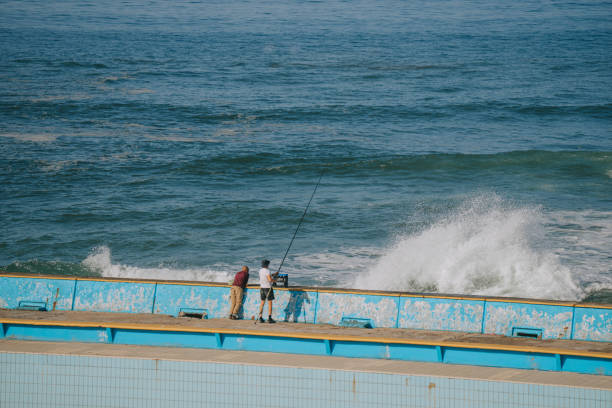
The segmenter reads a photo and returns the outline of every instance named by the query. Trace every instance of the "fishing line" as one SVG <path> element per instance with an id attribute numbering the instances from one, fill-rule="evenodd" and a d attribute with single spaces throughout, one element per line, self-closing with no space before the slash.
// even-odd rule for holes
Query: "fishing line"
<path id="1" fill-rule="evenodd" d="M 324 169 L 321 173 L 317 183 L 313 191 L 309 201 L 299 222 L 291 240 L 282 260 L 279 266 L 277 272 L 273 275 L 278 275 L 282 267 L 292 245 L 296 237 L 298 231 L 306 215 L 312 201 L 324 174 L 325 170 Z"/>
<path id="2" fill-rule="evenodd" d="M 307 213 L 311 203 L 315 195 L 315 194 L 325 172 L 324 168 L 321 173 L 317 182 L 302 216 L 299 221 L 295 231 L 286 251 L 279 266 L 277 271 L 272 275 L 277 277 L 280 272 L 285 260 L 296 237 L 299 229 Z M 266 294 L 265 299 L 267 299 L 269 295 L 272 290 L 272 285 Z M 261 318 L 263 313 L 263 306 L 259 313 L 259 318 Z M 257 324 L 257 318 L 254 323 Z"/>

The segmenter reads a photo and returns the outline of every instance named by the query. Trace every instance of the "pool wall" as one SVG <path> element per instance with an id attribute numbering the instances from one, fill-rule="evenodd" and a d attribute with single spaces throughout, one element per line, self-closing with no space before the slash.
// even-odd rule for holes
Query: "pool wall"
<path id="1" fill-rule="evenodd" d="M 187 407 L 305 407 L 322 406 L 334 408 L 345 407 L 447 407 L 462 408 L 493 407 L 523 407 L 590 408 L 607 406 L 612 400 L 612 390 L 583 386 L 566 386 L 459 378 L 443 376 L 383 373 L 364 370 L 313 368 L 200 361 L 181 361 L 165 359 L 7 352 L 0 352 L 0 406 L 13 407 L 43 406 L 48 407 L 142 407 L 149 408 L 175 406 Z"/>

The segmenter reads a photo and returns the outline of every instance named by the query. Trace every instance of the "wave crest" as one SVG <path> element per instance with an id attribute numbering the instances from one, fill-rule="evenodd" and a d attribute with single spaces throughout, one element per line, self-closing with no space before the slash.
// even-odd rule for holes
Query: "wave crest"
<path id="1" fill-rule="evenodd" d="M 429 291 L 433 292 L 573 300 L 581 298 L 583 294 L 574 281 L 568 268 L 561 264 L 557 255 L 546 247 L 545 230 L 540 210 L 531 208 L 512 208 L 495 195 L 481 195 L 467 202 L 458 210 L 424 230 L 412 235 L 399 237 L 395 245 L 382 256 L 376 265 L 363 275 L 357 277 L 354 286 L 360 288 L 411 291 Z"/>
<path id="2" fill-rule="evenodd" d="M 156 268 L 144 268 L 113 263 L 111 259 L 111 252 L 109 248 L 105 246 L 100 246 L 93 249 L 86 259 L 82 261 L 82 265 L 94 272 L 98 273 L 104 277 L 146 279 L 175 280 L 217 282 L 228 283 L 234 273 L 221 271 L 222 266 L 217 269 L 179 269 L 160 266 Z M 228 270 L 228 267 L 223 268 Z"/>

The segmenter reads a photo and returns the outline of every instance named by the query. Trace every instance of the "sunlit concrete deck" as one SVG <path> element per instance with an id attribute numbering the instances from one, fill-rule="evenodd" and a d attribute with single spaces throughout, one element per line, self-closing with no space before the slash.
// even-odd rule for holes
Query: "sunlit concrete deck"
<path id="1" fill-rule="evenodd" d="M 111 326 L 117 328 L 145 330 L 233 333 L 272 336 L 288 336 L 301 338 L 369 341 L 379 340 L 387 342 L 410 342 L 414 344 L 440 345 L 515 350 L 529 350 L 546 353 L 558 352 L 589 356 L 599 356 L 612 359 L 612 343 L 569 340 L 546 340 L 485 334 L 442 331 L 435 331 L 387 328 L 375 328 L 369 329 L 318 324 L 279 322 L 274 324 L 260 323 L 250 320 L 176 318 L 168 315 L 66 311 L 33 311 L 0 309 L 0 321 L 42 325 L 75 325 L 95 327 Z"/>
<path id="2" fill-rule="evenodd" d="M 607 342 L 592 342 L 568 340 L 545 340 L 453 332 L 381 328 L 370 329 L 339 327 L 330 325 L 281 322 L 275 324 L 259 323 L 247 320 L 177 318 L 165 315 L 63 311 L 41 312 L 43 311 L 0 310 L 0 323 L 17 325 L 51 327 L 104 328 L 153 333 L 176 332 L 219 336 L 224 335 L 244 336 L 262 339 L 295 339 L 302 341 L 344 342 L 358 344 L 376 343 L 385 344 L 404 344 L 493 351 L 500 352 L 579 356 L 587 358 L 612 359 L 612 344 Z M 391 358 L 349 358 L 332 355 L 300 355 L 299 344 L 295 354 L 291 352 L 276 353 L 273 347 L 266 352 L 223 349 L 219 347 L 189 348 L 148 346 L 144 341 L 138 345 L 91 343 L 22 341 L 12 339 L 8 332 L 6 338 L 0 341 L 0 351 L 32 353 L 79 354 L 156 359 L 187 360 L 217 362 L 380 372 L 387 373 L 452 377 L 612 389 L 612 376 L 509 368 L 505 366 L 493 367 L 478 366 L 479 360 L 470 365 L 407 361 L 398 361 Z"/>

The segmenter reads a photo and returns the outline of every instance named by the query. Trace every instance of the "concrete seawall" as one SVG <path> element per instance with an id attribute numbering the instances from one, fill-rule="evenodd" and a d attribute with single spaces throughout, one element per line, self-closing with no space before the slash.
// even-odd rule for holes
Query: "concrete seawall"
<path id="1" fill-rule="evenodd" d="M 338 325 L 343 318 L 357 318 L 369 320 L 373 327 L 452 331 L 510 336 L 523 336 L 539 338 L 612 342 L 612 305 L 584 304 L 572 302 L 466 296 L 347 290 L 323 288 L 290 287 L 276 288 L 274 316 L 277 320 L 306 323 Z M 176 316 L 182 311 L 194 311 L 203 313 L 209 318 L 222 318 L 228 315 L 229 285 L 215 283 L 135 280 L 6 274 L 0 274 L 0 308 L 14 309 L 40 307 L 46 310 L 139 313 L 149 313 Z M 249 318 L 257 314 L 259 302 L 259 288 L 249 287 L 245 292 L 243 316 Z"/>

